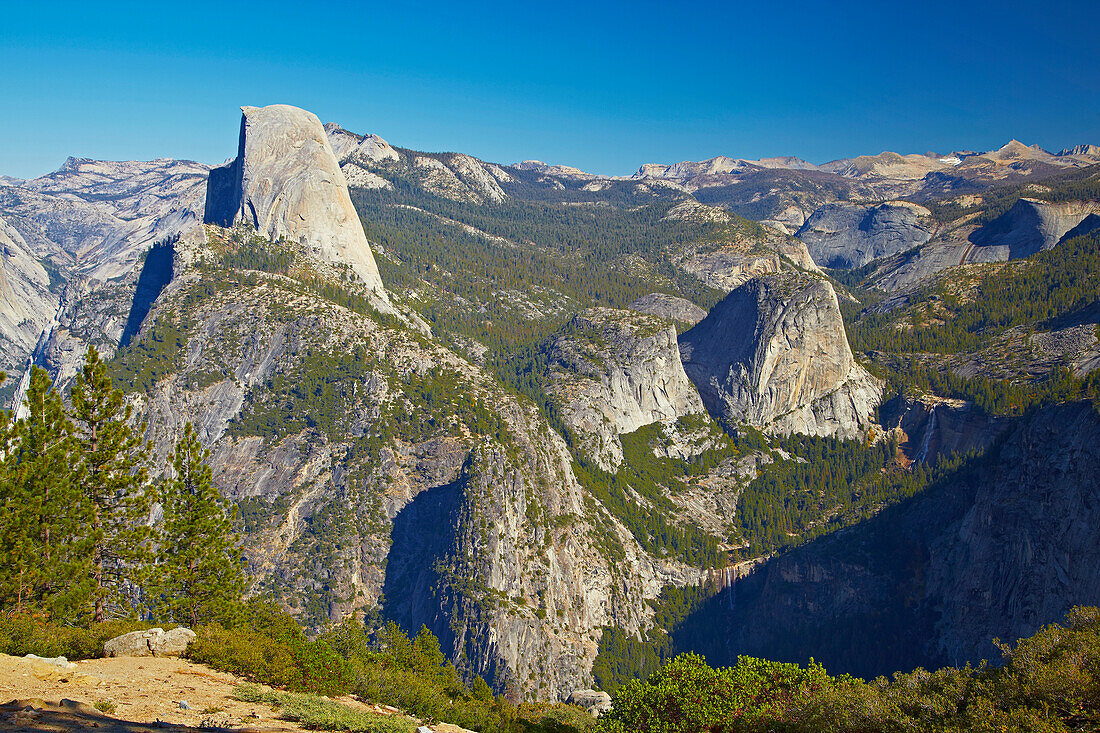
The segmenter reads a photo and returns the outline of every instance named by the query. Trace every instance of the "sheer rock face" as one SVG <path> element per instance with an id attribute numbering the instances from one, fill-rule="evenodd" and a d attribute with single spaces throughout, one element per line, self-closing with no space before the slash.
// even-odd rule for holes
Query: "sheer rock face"
<path id="1" fill-rule="evenodd" d="M 0 370 L 10 373 L 24 367 L 41 334 L 57 309 L 58 297 L 50 291 L 50 278 L 40 262 L 34 257 L 20 234 L 0 217 Z"/>
<path id="2" fill-rule="evenodd" d="M 1076 201 L 1054 203 L 1029 199 L 1020 199 L 1002 216 L 973 232 L 969 239 L 977 247 L 973 248 L 971 261 L 996 261 L 1026 257 L 1053 247 L 1088 218 L 1100 214 L 1100 202 Z"/>
<path id="3" fill-rule="evenodd" d="M 1100 419 L 1089 402 L 1050 406 L 1014 423 L 981 463 L 903 504 L 886 510 L 866 522 L 773 559 L 723 593 L 712 606 L 717 615 L 700 620 L 714 639 L 714 648 L 701 649 L 714 664 L 731 663 L 740 655 L 805 659 L 812 656 L 832 671 L 868 677 L 921 666 L 932 669 L 999 657 L 991 639 L 1014 640 L 1034 634 L 1044 624 L 1060 621 L 1074 605 L 1093 605 L 1100 596 L 1100 552 L 1095 529 L 1100 519 Z"/>
<path id="4" fill-rule="evenodd" d="M 154 307 L 153 316 L 194 323 L 176 370 L 134 401 L 159 465 L 165 465 L 182 428 L 190 421 L 210 448 L 214 480 L 225 497 L 259 512 L 243 539 L 256 590 L 272 591 L 308 624 L 322 625 L 379 603 L 407 629 L 428 624 L 452 659 L 501 688 L 510 681 L 527 698 L 552 699 L 589 685 L 602 627 L 612 625 L 643 633 L 653 614 L 647 603 L 669 582 L 698 582 L 699 570 L 646 555 L 629 532 L 593 504 L 573 474 L 569 448 L 531 402 L 517 399 L 486 374 L 444 347 L 299 291 L 282 276 L 257 273 L 255 282 L 194 298 L 207 285 L 202 272 L 184 263 Z M 274 434 L 248 427 L 246 416 L 280 409 L 284 395 L 269 388 L 273 374 L 301 375 L 312 355 L 358 352 L 359 374 L 337 375 L 338 418 L 326 428 L 276 422 Z M 411 385 L 438 378 L 463 405 L 484 405 L 493 412 L 489 427 L 470 428 L 454 405 L 430 403 Z M 340 539 L 334 543 L 314 533 L 322 520 Z M 614 560 L 603 547 L 609 542 L 623 551 Z"/>
<path id="5" fill-rule="evenodd" d="M 605 470 L 614 471 L 624 459 L 619 434 L 632 432 L 651 423 L 704 412 L 702 401 L 684 371 L 677 345 L 675 328 L 663 320 L 644 314 L 607 308 L 593 308 L 576 315 L 551 345 L 548 394 L 561 406 L 563 421 L 581 437 L 583 449 Z"/>
<path id="6" fill-rule="evenodd" d="M 241 221 L 248 221 L 264 236 L 273 241 L 283 239 L 303 245 L 324 262 L 346 266 L 382 300 L 387 300 L 376 263 L 349 195 L 346 180 L 324 129 L 316 115 L 290 105 L 272 105 L 265 107 L 243 107 L 238 157 L 226 166 L 211 171 L 205 218 L 207 222 L 226 225 Z"/>
<path id="7" fill-rule="evenodd" d="M 848 203 L 827 204 L 816 210 L 798 231 L 796 236 L 805 242 L 816 264 L 823 267 L 836 268 L 858 268 L 878 258 L 896 254 L 928 242 L 935 232 L 935 223 L 928 208 L 907 202 L 895 201 L 873 205 Z"/>
<path id="8" fill-rule="evenodd" d="M 706 318 L 679 339 L 685 371 L 697 387 L 709 411 L 716 417 L 768 428 L 777 433 L 853 436 L 869 423 L 869 415 L 881 399 L 882 385 L 856 363 L 849 348 L 835 292 L 827 281 L 809 273 L 781 272 L 754 279 L 734 291 L 712 309 Z"/>

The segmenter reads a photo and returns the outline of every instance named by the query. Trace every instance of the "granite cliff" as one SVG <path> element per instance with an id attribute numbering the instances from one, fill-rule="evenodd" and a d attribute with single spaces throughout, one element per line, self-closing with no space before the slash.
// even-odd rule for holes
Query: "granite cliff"
<path id="1" fill-rule="evenodd" d="M 619 435 L 659 421 L 674 421 L 680 417 L 704 412 L 704 407 L 695 388 L 688 379 L 680 359 L 675 328 L 653 316 L 630 311 L 596 307 L 575 316 L 551 343 L 548 360 L 548 396 L 559 405 L 563 421 L 581 440 L 581 449 L 598 465 L 612 473 L 624 459 Z"/>
<path id="2" fill-rule="evenodd" d="M 40 337 L 56 311 L 58 302 L 57 296 L 51 291 L 49 275 L 38 259 L 34 257 L 21 235 L 0 217 L 0 355 L 0 370 L 11 376 L 22 372 Z"/>
<path id="3" fill-rule="evenodd" d="M 338 268 L 347 268 L 372 292 L 372 296 L 381 303 L 388 301 L 376 263 L 349 195 L 346 181 L 321 121 L 313 114 L 289 105 L 273 105 L 265 107 L 243 107 L 238 155 L 234 161 L 210 172 L 204 221 L 228 226 L 244 220 L 271 241 L 286 240 L 302 246 L 322 261 Z"/>
<path id="4" fill-rule="evenodd" d="M 1100 596 L 1100 575 L 1094 530 L 1100 491 L 1100 417 L 1088 402 L 1051 406 L 1016 424 L 986 456 L 909 501 L 886 510 L 865 523 L 771 560 L 715 598 L 683 632 L 715 664 L 731 662 L 740 654 L 804 662 L 810 655 L 833 671 L 869 676 L 920 666 L 931 668 L 996 658 L 995 637 L 1009 642 L 1034 633 L 1040 626 L 1060 619 L 1074 604 L 1094 604 Z"/>
<path id="5" fill-rule="evenodd" d="M 879 258 L 895 254 L 923 244 L 933 236 L 937 228 L 928 209 L 908 202 L 894 201 L 878 204 L 837 203 L 823 206 L 813 213 L 795 235 L 804 242 L 817 265 L 830 268 L 857 268 Z"/>
<path id="6" fill-rule="evenodd" d="M 736 289 L 710 311 L 707 317 L 679 338 L 685 371 L 696 386 L 712 416 L 735 423 L 744 422 L 780 433 L 853 436 L 869 423 L 869 417 L 881 397 L 881 385 L 856 363 L 848 344 L 836 296 L 831 284 L 819 275 L 800 272 L 781 272 L 757 278 Z"/>

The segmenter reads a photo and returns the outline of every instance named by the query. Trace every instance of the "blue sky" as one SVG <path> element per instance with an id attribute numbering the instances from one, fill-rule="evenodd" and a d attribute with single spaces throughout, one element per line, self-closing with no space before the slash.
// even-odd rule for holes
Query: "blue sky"
<path id="1" fill-rule="evenodd" d="M 1100 15 L 1099 2 L 877 2 L 485 3 L 237 3 L 7 3 L 0 1 L 0 174 L 30 177 L 56 168 L 69 155 L 109 159 L 186 158 L 216 163 L 234 154 L 240 104 L 295 103 L 355 131 L 378 133 L 395 145 L 433 151 L 457 150 L 502 163 L 535 158 L 608 174 L 627 174 L 645 162 L 670 162 L 724 154 L 740 158 L 795 154 L 814 162 L 886 150 L 913 152 L 995 148 L 1013 137 L 1054 150 L 1080 142 L 1100 143 L 1100 46 L 1094 38 Z"/>

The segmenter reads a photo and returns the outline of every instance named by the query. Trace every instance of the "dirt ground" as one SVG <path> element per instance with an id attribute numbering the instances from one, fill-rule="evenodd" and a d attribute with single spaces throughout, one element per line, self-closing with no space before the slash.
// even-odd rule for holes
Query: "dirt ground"
<path id="1" fill-rule="evenodd" d="M 115 658 L 78 661 L 74 670 L 65 670 L 33 660 L 0 655 L 0 731 L 63 731 L 94 730 L 100 733 L 150 733 L 216 728 L 267 732 L 304 730 L 293 723 L 279 719 L 276 711 L 264 704 L 243 703 L 232 698 L 233 688 L 241 681 L 234 676 L 177 658 Z M 367 704 L 350 697 L 336 699 L 352 707 L 396 715 L 395 709 Z M 449 726 L 439 726 L 435 730 L 462 730 Z"/>

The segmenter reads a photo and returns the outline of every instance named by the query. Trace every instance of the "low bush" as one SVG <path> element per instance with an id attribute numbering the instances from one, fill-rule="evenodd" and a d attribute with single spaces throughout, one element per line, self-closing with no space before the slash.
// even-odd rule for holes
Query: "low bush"
<path id="1" fill-rule="evenodd" d="M 355 687 L 356 674 L 348 660 L 337 653 L 324 640 L 310 641 L 295 620 L 273 604 L 262 601 L 253 601 L 241 607 L 229 618 L 197 629 L 197 636 L 188 649 L 188 658 L 253 681 L 284 688 L 291 691 L 329 695 L 346 693 Z"/>
<path id="2" fill-rule="evenodd" d="M 76 660 L 103 657 L 103 644 L 112 638 L 131 631 L 153 628 L 157 624 L 130 620 L 115 620 L 84 627 L 48 622 L 39 617 L 28 615 L 5 615 L 0 615 L 0 653 L 16 656 L 34 654 L 44 657 L 64 656 L 71 660 Z"/>
<path id="3" fill-rule="evenodd" d="M 280 717 L 293 722 L 297 722 L 308 728 L 330 731 L 350 731 L 366 733 L 412 733 L 417 726 L 405 717 L 384 715 L 356 709 L 332 700 L 314 695 L 289 693 L 265 689 L 255 684 L 246 684 L 238 687 L 234 694 L 237 699 L 247 702 L 265 703 L 279 708 Z"/>
<path id="4" fill-rule="evenodd" d="M 1014 645 L 1002 645 L 1004 665 L 922 670 L 867 682 L 847 676 L 832 677 L 812 661 L 807 668 L 742 657 L 734 667 L 713 669 L 696 655 L 680 655 L 645 681 L 635 680 L 623 686 L 614 694 L 612 711 L 599 720 L 598 733 L 687 733 L 698 730 L 713 733 L 761 733 L 765 731 L 858 733 L 915 731 L 954 732 L 970 731 L 1056 733 L 1100 731 L 1100 609 L 1076 608 L 1068 615 L 1066 625 L 1052 624 Z"/>

